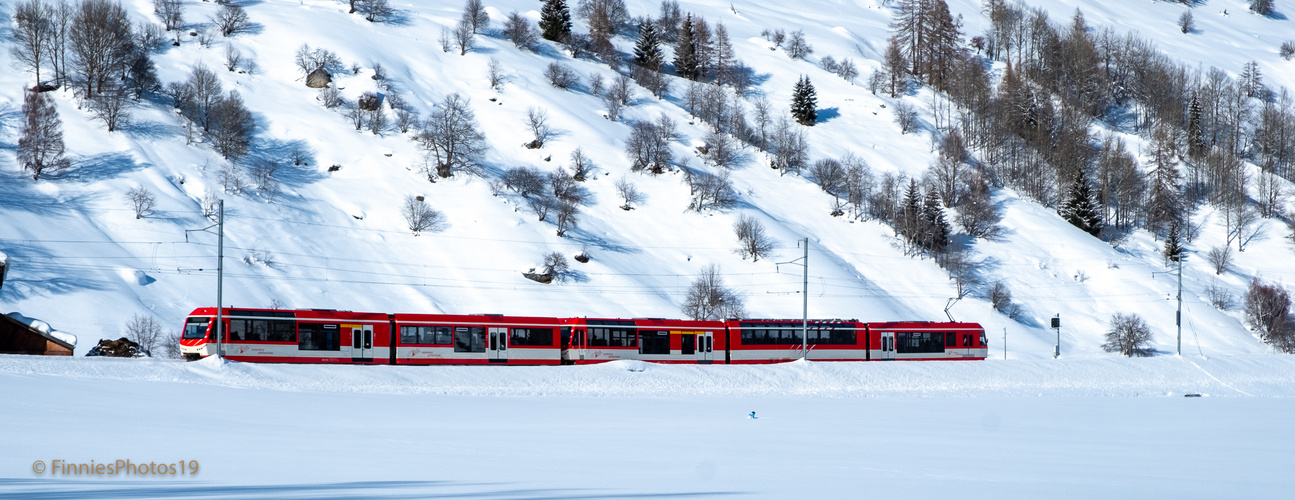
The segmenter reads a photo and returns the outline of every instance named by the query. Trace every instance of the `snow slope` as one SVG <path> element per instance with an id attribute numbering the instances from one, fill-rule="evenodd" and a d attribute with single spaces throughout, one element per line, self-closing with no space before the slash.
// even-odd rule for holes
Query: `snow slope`
<path id="1" fill-rule="evenodd" d="M 495 23 L 466 56 L 441 51 L 435 40 L 441 27 L 457 21 L 458 3 L 399 3 L 395 22 L 371 24 L 333 0 L 256 2 L 246 6 L 255 28 L 204 48 L 191 39 L 155 57 L 163 81 L 178 81 L 200 62 L 216 70 L 226 90 L 238 90 L 256 115 L 259 139 L 248 162 L 284 158 L 296 147 L 309 152 L 309 165 L 283 165 L 283 194 L 272 202 L 255 192 L 226 195 L 226 305 L 335 308 L 352 310 L 674 317 L 693 275 L 703 266 L 717 262 L 754 316 L 797 317 L 800 313 L 800 267 L 775 264 L 800 257 L 797 239 L 810 237 L 810 317 L 941 320 L 954 288 L 934 262 L 904 257 L 887 226 L 827 216 L 830 199 L 801 177 L 780 177 L 753 151 L 733 176 L 741 195 L 738 207 L 721 212 L 689 213 L 682 175 L 630 176 L 648 197 L 635 211 L 621 211 L 611 183 L 629 170 L 621 148 L 630 120 L 669 115 L 682 125 L 674 155 L 700 165 L 692 150 L 706 130 L 691 121 L 675 95 L 658 102 L 641 89 L 620 123 L 604 120 L 600 101 L 582 86 L 568 92 L 550 87 L 541 74 L 550 61 L 562 61 L 582 74 L 614 75 L 605 65 L 570 58 L 547 42 L 537 54 L 519 51 L 496 34 L 502 17 L 514 9 L 538 19 L 535 2 L 486 2 Z M 210 227 L 198 203 L 206 189 L 217 189 L 221 159 L 205 144 L 186 146 L 180 123 L 160 99 L 145 102 L 120 132 L 108 133 L 65 93 L 56 94 L 74 167 L 33 182 L 18 170 L 13 154 L 25 72 L 0 75 L 0 123 L 8 132 L 0 140 L 0 244 L 13 262 L 0 303 L 85 338 L 114 337 L 131 314 L 147 313 L 177 327 L 188 310 L 214 302 L 215 235 L 187 230 Z M 987 263 L 982 279 L 1009 283 L 1025 313 L 1019 322 L 996 313 L 979 293 L 956 304 L 949 313 L 1012 339 L 1009 357 L 1048 358 L 1055 337 L 1047 318 L 1061 314 L 1063 355 L 1097 356 L 1106 321 L 1114 312 L 1137 312 L 1150 322 L 1159 354 L 1176 350 L 1174 284 L 1150 235 L 1138 233 L 1117 250 L 1072 229 L 1048 209 L 1003 191 L 995 195 L 1007 214 L 1003 238 L 972 243 L 976 257 Z M 785 3 L 687 2 L 686 9 L 727 25 L 740 57 L 757 70 L 756 91 L 785 109 L 794 80 L 806 73 L 817 86 L 822 120 L 808 132 L 813 159 L 855 152 L 876 170 L 919 175 L 933 157 L 927 133 L 901 135 L 889 115 L 889 103 L 818 68 L 819 56 L 852 57 L 866 72 L 877 65 L 892 7 L 868 1 L 816 1 Z M 579 227 L 563 239 L 507 194 L 495 198 L 483 178 L 467 176 L 431 183 L 419 169 L 419 151 L 405 134 L 356 132 L 339 113 L 321 107 L 290 61 L 302 42 L 335 51 L 359 73 L 337 75 L 337 84 L 349 98 L 376 87 L 371 66 L 380 61 L 397 91 L 426 115 L 447 93 L 468 96 L 492 149 L 483 157 L 487 178 L 518 164 L 555 169 L 579 146 L 597 165 Z M 1181 35 L 1172 23 L 1181 6 L 1102 1 L 1082 4 L 1088 23 L 1138 31 L 1178 58 L 1237 70 L 1249 57 L 1260 61 L 1270 85 L 1286 85 L 1293 75 L 1272 51 L 1289 30 L 1290 20 L 1252 16 L 1236 5 L 1229 16 L 1204 15 L 1214 4 L 1197 8 L 1199 34 Z M 1217 311 L 1201 296 L 1214 281 L 1240 296 L 1251 277 L 1295 282 L 1295 262 L 1281 222 L 1265 220 L 1265 235 L 1237 257 L 1232 271 L 1216 278 L 1202 255 L 1224 238 L 1209 212 L 1205 224 L 1184 269 L 1184 351 L 1204 355 L 1269 353 L 1243 326 L 1238 311 Z M 742 213 L 759 218 L 779 244 L 773 256 L 753 263 L 736 255 L 730 224 Z M 548 251 L 587 252 L 594 260 L 576 266 L 573 282 L 540 286 L 520 276 Z M 449 219 L 446 231 L 414 237 L 404 228 L 397 201 L 410 194 L 422 194 Z M 765 28 L 805 29 L 816 53 L 808 61 L 792 61 L 758 35 Z M 542 150 L 527 150 L 523 117 L 531 105 L 547 109 L 557 134 Z M 123 192 L 144 185 L 159 196 L 158 213 L 140 220 L 126 207 Z M 228 42 L 256 64 L 252 72 L 224 72 L 220 55 Z M 971 35 L 984 29 L 978 2 L 954 1 Z M 500 92 L 489 89 L 484 73 L 489 58 L 501 60 L 509 78 Z M 200 21 L 216 10 L 214 3 L 188 2 L 186 18 Z M 1047 3 L 1055 22 L 1065 22 L 1076 3 Z M 146 2 L 127 3 L 137 20 L 150 19 Z M 655 13 L 655 5 L 634 3 L 631 14 Z M 906 99 L 923 108 L 929 100 L 924 90 Z M 633 42 L 619 37 L 622 51 Z"/>

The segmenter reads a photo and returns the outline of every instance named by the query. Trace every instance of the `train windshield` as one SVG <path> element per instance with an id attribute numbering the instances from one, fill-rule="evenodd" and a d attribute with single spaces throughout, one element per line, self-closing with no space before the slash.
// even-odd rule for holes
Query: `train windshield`
<path id="1" fill-rule="evenodd" d="M 188 318 L 184 330 L 183 339 L 195 340 L 196 339 L 204 339 L 206 336 L 208 325 L 210 322 L 210 318 Z"/>

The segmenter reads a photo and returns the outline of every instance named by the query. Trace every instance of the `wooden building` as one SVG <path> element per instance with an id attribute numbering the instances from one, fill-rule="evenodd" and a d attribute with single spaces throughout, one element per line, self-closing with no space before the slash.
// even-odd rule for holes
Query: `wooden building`
<path id="1" fill-rule="evenodd" d="M 40 331 L 4 314 L 0 314 L 0 354 L 18 354 L 64 356 L 72 356 L 74 349 L 73 345 Z"/>

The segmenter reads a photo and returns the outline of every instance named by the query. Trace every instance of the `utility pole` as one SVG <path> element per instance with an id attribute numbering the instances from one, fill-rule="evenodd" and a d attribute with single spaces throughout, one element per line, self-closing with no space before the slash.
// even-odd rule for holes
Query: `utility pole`
<path id="1" fill-rule="evenodd" d="M 224 221 L 223 212 L 223 200 L 217 200 L 217 220 L 216 224 L 200 229 L 191 229 L 185 230 L 185 238 L 188 242 L 188 232 L 207 232 L 214 227 L 218 229 L 217 233 L 218 239 L 218 248 L 216 304 L 216 356 L 224 357 L 223 342 L 223 225 Z"/>
<path id="2" fill-rule="evenodd" d="M 223 231 L 223 199 L 218 201 L 218 257 L 217 280 L 217 311 L 216 320 L 217 356 L 224 358 L 223 341 Z"/>
<path id="3" fill-rule="evenodd" d="M 1008 359 L 1007 358 L 1007 332 L 1006 328 L 1003 329 L 1003 333 L 1004 345 L 1003 343 L 1004 351 L 1004 360 Z"/>
<path id="4" fill-rule="evenodd" d="M 1178 254 L 1178 287 L 1177 296 L 1178 308 L 1176 316 L 1177 332 L 1177 353 L 1181 358 L 1181 331 L 1182 309 L 1182 262 L 1187 256 L 1183 253 Z"/>
<path id="5" fill-rule="evenodd" d="M 807 319 L 808 285 L 808 257 L 809 237 L 801 239 L 804 245 L 804 252 L 802 257 L 791 261 L 778 263 L 775 265 L 788 264 L 793 264 L 800 265 L 804 268 L 803 275 L 803 282 L 802 297 L 803 301 L 802 308 L 802 355 L 803 359 L 808 359 L 808 345 L 807 341 L 808 335 Z"/>

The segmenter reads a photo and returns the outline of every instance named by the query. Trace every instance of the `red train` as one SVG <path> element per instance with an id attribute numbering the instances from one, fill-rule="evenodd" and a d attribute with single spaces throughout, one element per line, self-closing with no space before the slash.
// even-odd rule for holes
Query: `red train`
<path id="1" fill-rule="evenodd" d="M 982 327 L 974 323 L 900 322 L 865 323 L 852 320 L 812 320 L 804 330 L 801 321 L 751 319 L 720 321 L 524 317 L 497 315 L 390 314 L 324 310 L 224 309 L 225 357 L 238 361 L 373 364 L 489 364 L 534 365 L 583 364 L 629 359 L 663 363 L 736 364 L 784 362 L 804 357 L 817 361 L 927 360 L 980 360 L 988 356 L 987 341 Z M 180 348 L 187 359 L 196 359 L 216 353 L 215 308 L 197 308 L 187 318 Z M 808 332 L 808 353 L 803 352 L 802 331 Z"/>

